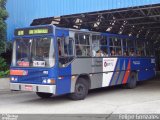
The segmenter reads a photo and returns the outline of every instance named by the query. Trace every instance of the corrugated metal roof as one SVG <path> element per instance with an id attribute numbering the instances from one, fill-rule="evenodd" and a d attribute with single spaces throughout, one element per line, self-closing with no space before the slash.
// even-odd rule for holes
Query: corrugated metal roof
<path id="1" fill-rule="evenodd" d="M 145 5 L 154 4 L 160 3 L 160 0 L 8 0 L 7 5 L 7 9 L 9 13 L 9 17 L 7 21 L 8 29 L 7 31 L 8 35 L 8 39 L 10 39 L 11 40 L 13 36 L 13 32 L 15 28 L 29 26 L 33 19 L 38 18 L 48 17 L 52 16 L 56 16 L 72 14 L 79 13 L 96 11 L 113 9 L 130 7 L 139 6 Z"/>
<path id="2" fill-rule="evenodd" d="M 93 12 L 81 13 L 79 14 L 65 15 L 58 17 L 49 17 L 36 19 L 35 18 L 31 24 L 31 26 L 42 25 L 48 25 L 52 24 L 59 27 L 69 28 L 78 29 L 87 29 L 91 31 L 103 32 L 107 32 L 116 34 L 133 36 L 141 39 L 146 40 L 155 44 L 155 48 L 160 49 L 159 45 L 158 45 L 160 37 L 160 4 L 155 4 L 153 5 L 149 5 L 134 7 L 121 8 L 117 9 L 99 11 Z"/>

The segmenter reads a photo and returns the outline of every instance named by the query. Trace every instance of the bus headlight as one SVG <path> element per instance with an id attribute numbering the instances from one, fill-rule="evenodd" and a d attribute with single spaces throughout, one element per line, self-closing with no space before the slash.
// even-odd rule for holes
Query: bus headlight
<path id="1" fill-rule="evenodd" d="M 15 80 L 14 77 L 11 77 L 11 81 L 14 81 Z"/>
<path id="2" fill-rule="evenodd" d="M 49 84 L 55 84 L 55 80 L 53 79 L 48 79 L 47 82 Z"/>
<path id="3" fill-rule="evenodd" d="M 15 82 L 19 81 L 18 80 L 18 78 L 12 77 L 11 76 L 10 81 Z"/>
<path id="4" fill-rule="evenodd" d="M 48 83 L 47 82 L 47 80 L 45 79 L 41 82 L 44 84 Z"/>

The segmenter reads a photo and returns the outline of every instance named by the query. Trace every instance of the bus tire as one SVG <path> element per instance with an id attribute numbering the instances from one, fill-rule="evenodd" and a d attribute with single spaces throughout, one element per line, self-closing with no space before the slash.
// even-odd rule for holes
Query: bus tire
<path id="1" fill-rule="evenodd" d="M 41 98 L 50 98 L 53 94 L 52 93 L 48 93 L 36 92 L 37 95 Z"/>
<path id="2" fill-rule="evenodd" d="M 126 84 L 126 88 L 130 89 L 134 89 L 136 87 L 137 83 L 137 76 L 136 72 L 131 72 L 129 76 L 128 83 Z"/>
<path id="3" fill-rule="evenodd" d="M 84 100 L 86 97 L 88 93 L 89 88 L 89 84 L 88 81 L 83 78 L 78 78 L 78 79 L 75 86 L 75 92 L 70 94 L 69 93 L 69 98 L 73 100 Z"/>

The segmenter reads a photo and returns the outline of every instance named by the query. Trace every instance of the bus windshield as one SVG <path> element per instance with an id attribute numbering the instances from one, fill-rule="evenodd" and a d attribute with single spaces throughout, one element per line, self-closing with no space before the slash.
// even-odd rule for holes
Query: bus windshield
<path id="1" fill-rule="evenodd" d="M 55 63 L 54 56 L 54 50 L 53 39 L 50 37 L 46 37 L 42 38 L 20 38 L 15 40 L 13 48 L 13 53 L 12 64 L 13 66 L 22 67 L 53 67 Z"/>

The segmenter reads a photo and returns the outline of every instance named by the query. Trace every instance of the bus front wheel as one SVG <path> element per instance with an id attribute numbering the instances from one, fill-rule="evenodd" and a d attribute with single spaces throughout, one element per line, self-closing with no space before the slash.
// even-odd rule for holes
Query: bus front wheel
<path id="1" fill-rule="evenodd" d="M 127 85 L 126 83 L 126 87 L 129 89 L 132 89 L 136 87 L 137 81 L 137 76 L 136 72 L 131 72 L 130 76 L 129 74 L 129 79 Z"/>
<path id="2" fill-rule="evenodd" d="M 79 78 L 76 83 L 75 88 L 75 92 L 70 94 L 69 93 L 69 98 L 73 100 L 81 100 L 85 99 L 86 95 L 87 96 L 89 88 L 89 84 L 88 81 L 82 78 Z"/>
<path id="3" fill-rule="evenodd" d="M 52 93 L 48 93 L 36 92 L 37 95 L 41 98 L 50 98 L 53 94 Z"/>

